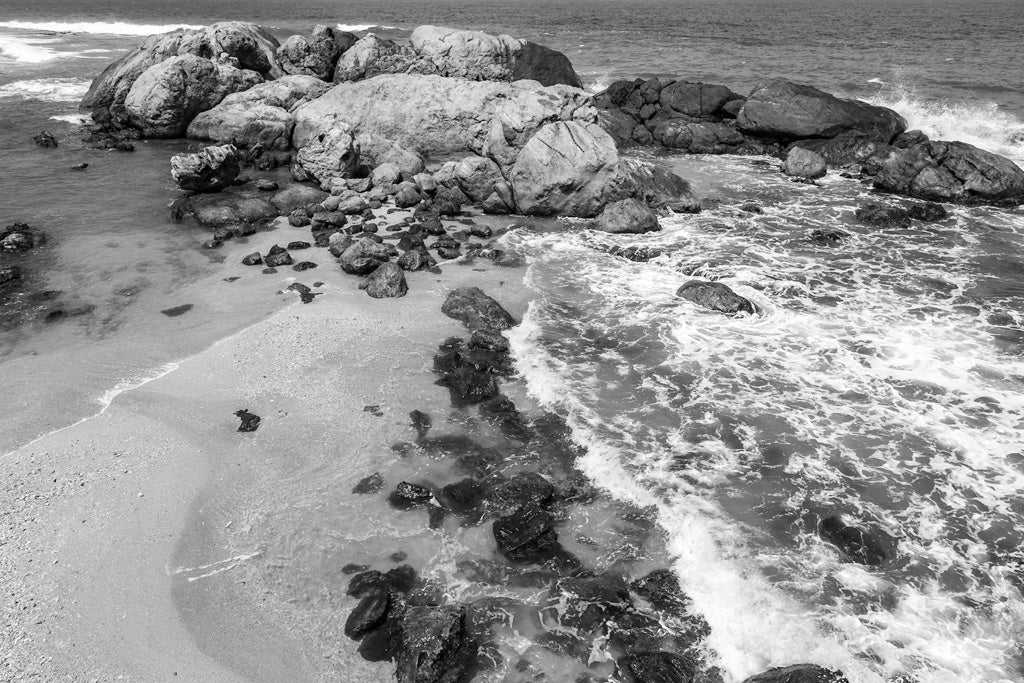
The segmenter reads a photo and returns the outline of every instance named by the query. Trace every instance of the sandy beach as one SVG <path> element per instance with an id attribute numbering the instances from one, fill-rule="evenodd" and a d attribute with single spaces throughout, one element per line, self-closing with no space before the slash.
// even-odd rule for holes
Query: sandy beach
<path id="1" fill-rule="evenodd" d="M 225 277 L 240 275 L 244 280 L 216 291 L 226 299 L 243 288 L 294 301 L 267 319 L 180 363 L 174 371 L 118 396 L 104 413 L 42 438 L 9 454 L 2 500 L 2 568 L 5 602 L 3 676 L 4 680 L 237 680 L 239 671 L 252 680 L 315 680 L 340 664 L 360 666 L 362 680 L 378 680 L 391 665 L 368 665 L 354 656 L 354 644 L 338 636 L 338 661 L 325 662 L 297 630 L 283 628 L 275 605 L 259 608 L 260 596 L 228 610 L 218 596 L 238 590 L 240 577 L 275 560 L 273 547 L 228 547 L 247 542 L 242 515 L 261 494 L 288 489 L 285 469 L 328 472 L 324 485 L 335 485 L 346 495 L 354 482 L 382 465 L 380 453 L 409 435 L 407 414 L 411 408 L 447 404 L 447 391 L 433 384 L 429 358 L 441 339 L 461 331 L 460 324 L 441 315 L 440 304 L 449 289 L 469 282 L 488 290 L 518 314 L 525 306 L 521 269 L 445 264 L 444 274 L 411 273 L 409 295 L 399 299 L 372 300 L 322 252 L 320 268 L 300 274 L 284 268 L 275 276 L 237 265 L 242 254 L 287 240 L 298 231 L 282 226 L 226 248 Z M 276 294 L 294 280 L 323 283 L 313 304 L 301 305 L 293 292 Z M 243 407 L 263 416 L 256 433 L 238 434 L 235 412 Z M 344 595 L 344 583 L 321 588 Z M 378 405 L 381 418 L 363 409 Z"/>

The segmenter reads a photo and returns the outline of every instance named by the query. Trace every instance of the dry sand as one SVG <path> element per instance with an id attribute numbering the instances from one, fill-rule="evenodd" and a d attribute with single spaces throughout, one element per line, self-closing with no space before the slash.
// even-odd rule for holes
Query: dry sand
<path id="1" fill-rule="evenodd" d="M 256 287 L 270 296 L 297 298 L 293 293 L 276 294 L 292 281 L 325 283 L 312 305 L 294 304 L 181 363 L 175 371 L 118 396 L 104 413 L 26 445 L 4 456 L 4 486 L 0 498 L 0 581 L 4 603 L 0 680 L 317 680 L 341 665 L 353 667 L 347 680 L 387 680 L 391 666 L 366 664 L 352 656 L 352 643 L 338 642 L 338 660 L 325 664 L 300 626 L 275 609 L 259 610 L 260 595 L 245 605 L 220 602 L 239 587 L 222 588 L 252 564 L 271 564 L 268 547 L 232 547 L 231 525 L 247 523 L 232 518 L 232 495 L 244 502 L 250 494 L 287 489 L 289 472 L 280 466 L 282 449 L 295 450 L 294 459 L 307 474 L 323 464 L 302 454 L 328 445 L 337 472 L 339 454 L 351 454 L 352 468 L 341 467 L 347 481 L 368 467 L 367 445 L 382 446 L 407 429 L 406 405 L 421 400 L 446 400 L 447 392 L 431 384 L 430 355 L 440 340 L 463 329 L 439 313 L 442 298 L 452 287 L 477 283 L 520 316 L 526 304 L 521 271 L 444 263 L 444 274 L 411 273 L 408 297 L 375 301 L 357 289 L 358 279 L 342 274 L 324 249 L 295 253 L 320 263 L 320 268 L 299 274 L 286 267 L 274 276 L 236 265 L 242 253 L 302 238 L 294 229 L 280 228 L 226 248 L 226 275 L 244 275 L 235 287 Z M 239 434 L 233 411 L 247 407 L 265 418 L 255 434 Z M 362 410 L 365 404 L 382 404 L 384 420 Z M 231 288 L 220 288 L 220 296 L 231 297 Z"/>

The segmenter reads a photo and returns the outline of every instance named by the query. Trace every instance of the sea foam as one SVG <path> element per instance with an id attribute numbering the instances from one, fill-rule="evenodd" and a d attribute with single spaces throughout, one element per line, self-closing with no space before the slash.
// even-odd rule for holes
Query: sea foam
<path id="1" fill-rule="evenodd" d="M 341 31 L 356 32 L 368 31 L 372 29 L 396 30 L 400 27 L 393 26 L 372 24 L 349 24 L 337 23 L 336 28 Z"/>
<path id="2" fill-rule="evenodd" d="M 88 90 L 90 83 L 88 79 L 74 78 L 48 78 L 40 79 L 17 81 L 0 86 L 0 98 L 18 98 L 49 102 L 75 102 L 81 99 Z"/>
<path id="3" fill-rule="evenodd" d="M 19 21 L 0 22 L 0 28 L 4 28 L 31 31 L 45 31 L 61 33 L 77 33 L 144 36 L 172 31 L 178 29 L 197 29 L 203 27 L 198 25 L 182 24 L 136 24 L 124 22 L 41 22 Z"/>

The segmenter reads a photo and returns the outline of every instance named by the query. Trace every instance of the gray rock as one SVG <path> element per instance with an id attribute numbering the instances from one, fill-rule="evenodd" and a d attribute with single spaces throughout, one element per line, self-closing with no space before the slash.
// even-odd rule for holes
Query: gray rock
<path id="1" fill-rule="evenodd" d="M 493 330 L 504 330 L 512 328 L 516 323 L 515 319 L 495 300 L 476 287 L 465 287 L 450 291 L 442 305 L 442 312 L 449 317 L 460 321 L 470 330 L 488 329 Z"/>
<path id="2" fill-rule="evenodd" d="M 677 291 L 677 295 L 703 307 L 729 314 L 742 313 L 754 314 L 756 310 L 755 306 L 747 299 L 737 294 L 733 290 L 723 283 L 698 280 L 691 280 L 680 287 Z"/>
<path id="3" fill-rule="evenodd" d="M 199 192 L 215 192 L 230 186 L 239 174 L 239 163 L 237 150 L 232 144 L 222 146 L 210 146 L 197 153 L 186 153 L 174 155 L 170 161 L 172 177 L 181 190 Z"/>
<path id="4" fill-rule="evenodd" d="M 335 83 L 368 79 L 384 74 L 409 73 L 421 74 L 436 73 L 434 67 L 428 62 L 419 58 L 411 47 L 397 43 L 391 40 L 378 37 L 373 33 L 368 33 L 349 48 L 336 63 L 333 79 Z"/>
<path id="5" fill-rule="evenodd" d="M 282 215 L 291 213 L 297 209 L 303 209 L 312 204 L 318 204 L 326 198 L 326 194 L 322 191 L 307 185 L 299 184 L 292 184 L 274 194 L 270 200 Z"/>
<path id="6" fill-rule="evenodd" d="M 183 136 L 190 122 L 200 113 L 216 106 L 229 94 L 250 88 L 264 80 L 258 73 L 236 68 L 191 55 L 169 59 L 147 69 L 135 81 L 123 102 L 127 117 L 132 125 L 140 129 L 146 138 L 170 138 Z"/>
<path id="7" fill-rule="evenodd" d="M 367 280 L 365 289 L 368 295 L 374 298 L 393 298 L 405 296 L 408 291 L 408 287 L 403 269 L 395 263 L 383 263 L 374 270 Z"/>
<path id="8" fill-rule="evenodd" d="M 746 138 L 732 127 L 716 122 L 705 122 L 676 117 L 652 120 L 648 123 L 654 140 L 669 148 L 680 149 L 696 154 L 717 154 L 732 153 L 747 142 Z"/>
<path id="9" fill-rule="evenodd" d="M 723 107 L 729 102 L 743 99 L 725 86 L 681 81 L 676 81 L 659 90 L 657 94 L 658 102 L 662 109 L 692 117 L 706 117 L 721 116 L 723 112 Z"/>
<path id="10" fill-rule="evenodd" d="M 367 275 L 375 271 L 383 263 L 389 260 L 388 247 L 367 238 L 362 238 L 347 248 L 342 254 L 339 260 L 342 270 L 348 274 L 359 275 Z"/>
<path id="11" fill-rule="evenodd" d="M 511 208 L 514 204 L 511 191 L 497 164 L 492 160 L 479 156 L 473 155 L 464 158 L 458 162 L 454 169 L 454 175 L 458 186 L 471 201 L 478 203 L 483 202 L 496 193 L 501 201 L 507 208 Z"/>
<path id="12" fill-rule="evenodd" d="M 401 644 L 397 658 L 395 673 L 398 683 L 462 683 L 470 679 L 479 648 L 469 631 L 465 607 L 455 605 L 435 606 L 421 606 L 416 605 L 408 607 L 401 620 Z"/>
<path id="13" fill-rule="evenodd" d="M 265 199 L 223 192 L 198 196 L 191 199 L 191 209 L 198 222 L 209 227 L 219 227 L 243 224 L 255 224 L 269 222 L 279 215 L 275 206 Z"/>
<path id="14" fill-rule="evenodd" d="M 310 38 L 294 35 L 285 41 L 277 51 L 277 58 L 283 70 L 289 74 L 299 74 L 311 76 L 327 81 L 332 80 L 336 64 L 342 53 L 356 42 L 355 35 L 345 32 L 336 32 L 333 28 L 318 24 L 314 29 Z"/>
<path id="15" fill-rule="evenodd" d="M 634 198 L 630 198 L 607 205 L 594 222 L 594 228 L 605 232 L 614 233 L 640 234 L 661 230 L 656 216 L 647 205 Z"/>
<path id="16" fill-rule="evenodd" d="M 826 173 L 826 163 L 824 158 L 812 151 L 799 147 L 793 147 L 788 153 L 783 166 L 784 174 L 801 178 L 813 179 L 823 177 Z"/>
<path id="17" fill-rule="evenodd" d="M 751 133 L 788 139 L 819 137 L 834 137 L 847 131 L 856 131 L 869 138 L 887 143 L 905 130 L 907 126 L 906 120 L 891 109 L 872 105 L 860 101 L 840 99 L 812 87 L 781 80 L 768 80 L 754 89 L 737 116 L 737 121 L 741 130 Z"/>
<path id="18" fill-rule="evenodd" d="M 401 180 L 401 169 L 396 163 L 381 163 L 372 171 L 371 176 L 372 182 L 374 186 L 381 187 L 396 184 Z"/>
<path id="19" fill-rule="evenodd" d="M 347 178 L 355 172 L 360 163 L 360 148 L 351 130 L 346 124 L 338 121 L 306 140 L 297 153 L 292 175 L 298 180 L 308 180 L 313 179 L 328 187 L 332 179 L 339 178 Z"/>

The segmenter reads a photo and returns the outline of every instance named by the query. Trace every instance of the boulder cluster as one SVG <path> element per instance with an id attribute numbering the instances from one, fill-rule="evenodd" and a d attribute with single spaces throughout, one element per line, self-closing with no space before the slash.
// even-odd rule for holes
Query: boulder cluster
<path id="1" fill-rule="evenodd" d="M 828 168 L 861 173 L 879 190 L 927 200 L 968 204 L 1016 205 L 1024 202 L 1024 171 L 1007 159 L 965 143 L 931 141 L 921 131 L 907 131 L 907 121 L 891 109 L 856 100 L 839 98 L 812 87 L 776 79 L 760 83 L 746 98 L 721 85 L 654 78 L 615 82 L 594 98 L 601 123 L 620 146 L 653 144 L 697 154 L 770 154 L 784 160 L 783 171 L 794 178 L 810 180 L 824 176 Z"/>

